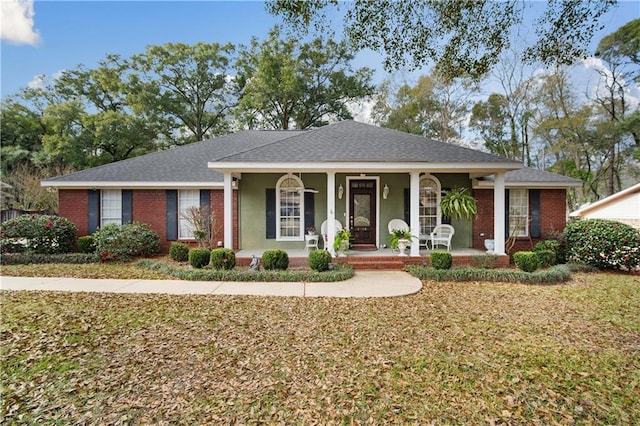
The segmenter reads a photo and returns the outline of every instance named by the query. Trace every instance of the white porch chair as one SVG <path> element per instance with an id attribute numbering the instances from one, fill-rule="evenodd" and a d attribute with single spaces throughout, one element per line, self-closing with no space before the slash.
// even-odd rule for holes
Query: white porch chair
<path id="1" fill-rule="evenodd" d="M 455 232 L 453 226 L 446 224 L 442 224 L 435 227 L 432 232 L 430 240 L 432 249 L 434 249 L 438 245 L 443 245 L 447 247 L 447 251 L 451 251 L 451 240 Z"/>
<path id="2" fill-rule="evenodd" d="M 410 229 L 409 225 L 403 220 L 401 219 L 391 219 L 388 224 L 388 228 L 389 234 L 392 234 L 394 230 L 396 230 L 409 231 Z"/>
<path id="3" fill-rule="evenodd" d="M 330 247 L 333 242 L 329 243 L 328 238 L 328 224 L 327 220 L 326 220 L 322 222 L 320 230 L 323 238 L 324 245 L 324 249 L 326 250 Z M 336 232 L 342 229 L 343 228 L 341 222 L 336 219 L 335 222 L 335 230 Z"/>

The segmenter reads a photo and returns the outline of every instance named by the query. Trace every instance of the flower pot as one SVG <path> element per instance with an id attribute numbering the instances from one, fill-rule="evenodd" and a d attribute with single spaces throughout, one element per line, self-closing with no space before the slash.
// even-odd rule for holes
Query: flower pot
<path id="1" fill-rule="evenodd" d="M 349 248 L 349 241 L 347 240 L 342 240 L 339 245 L 337 255 L 340 257 L 344 257 L 348 254 L 346 254 Z"/>
<path id="2" fill-rule="evenodd" d="M 408 239 L 399 239 L 398 242 L 399 256 L 407 256 L 407 253 L 406 255 L 405 251 L 408 246 L 410 242 Z"/>
<path id="3" fill-rule="evenodd" d="M 495 241 L 492 239 L 485 239 L 484 241 L 484 245 L 487 250 L 487 253 L 493 253 L 495 246 Z"/>

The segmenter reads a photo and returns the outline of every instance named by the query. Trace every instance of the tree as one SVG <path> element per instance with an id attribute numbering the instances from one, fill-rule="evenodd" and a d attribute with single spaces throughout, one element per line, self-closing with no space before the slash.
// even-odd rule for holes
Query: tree
<path id="1" fill-rule="evenodd" d="M 228 132 L 228 113 L 237 103 L 238 88 L 237 83 L 231 76 L 232 56 L 235 49 L 232 44 L 204 43 L 200 42 L 193 45 L 181 43 L 169 43 L 159 46 L 149 46 L 145 52 L 131 58 L 132 68 L 138 72 L 131 81 L 133 91 L 137 103 L 147 114 L 164 120 L 165 125 L 170 127 L 164 132 L 170 135 L 176 132 L 187 134 L 177 143 L 188 143 Z"/>
<path id="2" fill-rule="evenodd" d="M 43 135 L 45 130 L 40 116 L 34 111 L 11 97 L 1 104 L 0 133 L 0 159 L 2 164 L 1 169 L 3 175 L 11 170 L 20 163 L 32 163 L 33 159 L 33 154 L 41 149 Z"/>
<path id="3" fill-rule="evenodd" d="M 470 76 L 478 79 L 485 75 L 498 61 L 500 53 L 509 46 L 510 32 L 524 21 L 526 3 L 516 0 L 499 1 L 415 0 L 409 2 L 381 0 L 356 0 L 352 2 L 341 2 L 337 0 L 304 1 L 298 0 L 269 0 L 266 7 L 270 13 L 280 15 L 297 30 L 305 30 L 313 23 L 318 30 L 326 31 L 327 10 L 334 7 L 347 9 L 344 18 L 344 32 L 356 49 L 370 48 L 385 54 L 385 64 L 388 69 L 399 68 L 408 64 L 414 68 L 425 66 L 432 62 L 444 77 Z M 532 60 L 540 60 L 546 64 L 570 64 L 577 58 L 586 56 L 587 45 L 593 33 L 603 27 L 597 21 L 615 2 L 614 0 L 592 1 L 565 0 L 548 2 L 544 12 L 535 23 L 537 38 L 533 44 L 523 51 L 523 57 Z"/>
<path id="4" fill-rule="evenodd" d="M 277 26 L 270 32 L 267 40 L 260 42 L 254 37 L 249 48 L 242 51 L 238 63 L 240 81 L 246 82 L 239 106 L 238 116 L 241 122 L 250 127 L 265 127 L 273 129 L 288 129 L 292 127 L 303 129 L 326 124 L 329 119 L 345 119 L 352 118 L 348 108 L 350 103 L 371 95 L 374 89 L 370 83 L 372 71 L 366 67 L 354 71 L 350 65 L 354 55 L 344 42 L 324 41 L 320 38 L 302 44 L 290 37 L 285 39 L 280 39 L 280 31 Z"/>
<path id="5" fill-rule="evenodd" d="M 636 82 L 640 82 L 640 19 L 635 19 L 624 25 L 614 32 L 604 37 L 599 43 L 595 53 L 595 57 L 600 57 L 609 62 L 615 62 L 622 66 L 626 65 L 635 66 L 635 70 L 631 75 Z"/>
<path id="6" fill-rule="evenodd" d="M 484 144 L 485 148 L 492 153 L 510 158 L 519 158 L 520 152 L 514 150 L 510 140 L 510 133 L 508 129 L 509 121 L 506 105 L 507 101 L 503 95 L 493 93 L 484 101 L 476 103 L 473 107 L 470 122 L 470 128 L 476 131 L 479 135 Z"/>
<path id="7" fill-rule="evenodd" d="M 374 109 L 376 122 L 385 127 L 436 139 L 445 142 L 461 143 L 461 129 L 467 118 L 469 110 L 470 96 L 478 90 L 469 80 L 460 79 L 446 81 L 433 71 L 429 76 L 421 76 L 415 86 L 405 84 L 400 87 L 394 96 L 389 93 L 390 81 L 385 82 L 381 85 L 379 93 Z"/>

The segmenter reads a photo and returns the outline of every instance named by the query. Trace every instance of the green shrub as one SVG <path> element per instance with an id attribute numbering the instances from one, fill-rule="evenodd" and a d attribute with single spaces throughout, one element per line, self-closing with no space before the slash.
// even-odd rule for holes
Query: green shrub
<path id="1" fill-rule="evenodd" d="M 556 263 L 565 264 L 567 261 L 567 248 L 565 236 L 564 232 L 550 231 L 544 234 L 545 242 L 544 248 L 542 246 L 541 249 L 548 249 L 555 251 L 556 255 Z M 557 248 L 552 248 L 556 245 L 552 242 L 558 243 Z"/>
<path id="2" fill-rule="evenodd" d="M 546 268 L 552 266 L 556 264 L 556 253 L 551 250 L 538 250 L 533 252 L 538 256 L 540 263 L 540 267 Z"/>
<path id="3" fill-rule="evenodd" d="M 557 265 L 547 269 L 531 273 L 510 269 L 488 269 L 472 268 L 468 267 L 464 268 L 455 268 L 447 270 L 438 270 L 421 266 L 411 265 L 406 268 L 410 274 L 422 280 L 467 282 L 472 281 L 509 282 L 528 284 L 553 284 L 565 282 L 571 278 L 571 274 L 569 268 L 565 265 Z"/>
<path id="4" fill-rule="evenodd" d="M 434 269 L 439 269 L 443 270 L 450 269 L 452 265 L 453 259 L 451 253 L 443 251 L 435 251 L 430 254 L 430 258 L 431 264 Z"/>
<path id="5" fill-rule="evenodd" d="M 536 253 L 529 251 L 520 251 L 513 254 L 513 258 L 514 262 L 519 269 L 525 272 L 533 272 L 540 268 L 541 264 L 540 260 Z"/>
<path id="6" fill-rule="evenodd" d="M 96 253 L 96 248 L 94 238 L 91 236 L 80 236 L 77 241 L 77 251 L 80 253 Z"/>
<path id="7" fill-rule="evenodd" d="M 1 246 L 3 250 L 22 251 L 26 251 L 43 254 L 64 253 L 68 253 L 75 250 L 76 231 L 76 226 L 66 218 L 57 216 L 47 215 L 40 215 L 26 214 L 4 222 L 0 226 L 0 238 L 2 242 Z M 18 247 L 23 245 L 23 249 Z"/>
<path id="8" fill-rule="evenodd" d="M 136 222 L 121 225 L 115 224 L 108 224 L 97 230 L 93 235 L 96 246 L 96 251 L 99 253 L 102 260 L 127 260 L 131 258 L 145 256 L 156 253 L 160 250 L 160 237 L 147 224 Z"/>
<path id="9" fill-rule="evenodd" d="M 624 223 L 599 219 L 573 220 L 565 229 L 568 259 L 569 261 L 586 264 L 599 269 L 630 270 L 640 266 L 640 231 Z"/>
<path id="10" fill-rule="evenodd" d="M 189 251 L 189 247 L 187 244 L 179 242 L 172 242 L 170 246 L 169 253 L 171 259 L 178 262 L 184 262 L 188 261 Z"/>
<path id="11" fill-rule="evenodd" d="M 93 263 L 100 262 L 100 258 L 97 253 L 69 253 L 47 254 L 41 254 L 30 252 L 24 253 L 7 253 L 0 256 L 0 264 L 7 265 L 45 264 L 52 263 L 81 264 Z"/>
<path id="12" fill-rule="evenodd" d="M 191 266 L 198 269 L 202 268 L 208 265 L 210 261 L 210 253 L 208 249 L 200 247 L 196 247 L 198 248 L 193 248 L 189 250 L 188 255 L 188 259 Z"/>
<path id="13" fill-rule="evenodd" d="M 276 249 L 270 249 L 272 250 L 267 250 L 263 253 L 262 260 L 263 265 L 266 270 L 285 270 L 288 268 L 289 262 L 288 254 L 284 250 Z"/>
<path id="14" fill-rule="evenodd" d="M 491 269 L 495 268 L 498 258 L 498 256 L 494 254 L 483 254 L 481 255 L 476 255 L 472 256 L 471 261 L 472 266 L 476 268 Z"/>
<path id="15" fill-rule="evenodd" d="M 331 263 L 331 255 L 328 251 L 322 250 L 314 250 L 309 253 L 308 263 L 311 269 L 316 271 L 321 272 L 328 270 Z"/>
<path id="16" fill-rule="evenodd" d="M 211 264 L 213 269 L 220 270 L 230 270 L 234 268 L 236 263 L 236 259 L 235 252 L 228 248 L 218 248 L 211 250 L 210 257 Z"/>

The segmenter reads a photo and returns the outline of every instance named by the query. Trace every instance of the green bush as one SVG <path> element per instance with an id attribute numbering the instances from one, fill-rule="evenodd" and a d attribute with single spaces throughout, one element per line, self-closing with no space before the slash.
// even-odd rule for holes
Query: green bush
<path id="1" fill-rule="evenodd" d="M 406 268 L 410 274 L 422 280 L 445 281 L 470 282 L 477 281 L 504 282 L 509 282 L 529 284 L 553 284 L 565 282 L 571 278 L 571 274 L 569 268 L 565 265 L 557 265 L 547 269 L 531 273 L 520 271 L 513 269 L 498 269 L 462 268 L 455 268 L 447 270 L 438 270 L 415 265 L 411 265 Z"/>
<path id="2" fill-rule="evenodd" d="M 430 258 L 431 264 L 434 269 L 445 270 L 451 268 L 453 260 L 451 253 L 443 251 L 435 251 L 430 254 Z"/>
<path id="3" fill-rule="evenodd" d="M 538 256 L 540 263 L 540 267 L 546 268 L 552 266 L 556 264 L 556 253 L 551 250 L 538 250 L 533 252 Z"/>
<path id="4" fill-rule="evenodd" d="M 80 236 L 77 241 L 77 251 L 80 253 L 96 253 L 96 248 L 94 238 L 91 236 Z"/>
<path id="5" fill-rule="evenodd" d="M 47 254 L 39 254 L 31 252 L 24 253 L 7 253 L 0 256 L 0 264 L 7 265 L 45 264 L 52 263 L 81 264 L 93 263 L 100 262 L 100 257 L 95 253 L 69 253 Z"/>
<path id="6" fill-rule="evenodd" d="M 276 249 L 270 249 L 272 250 L 267 250 L 263 253 L 262 260 L 263 265 L 265 270 L 285 270 L 288 268 L 289 262 L 288 254 L 284 250 Z"/>
<path id="7" fill-rule="evenodd" d="M 587 220 L 573 220 L 565 229 L 567 247 L 568 261 L 583 263 L 599 269 L 630 270 L 640 266 L 640 232 L 629 225 L 619 222 L 600 219 L 591 219 Z"/>
<path id="8" fill-rule="evenodd" d="M 136 222 L 121 225 L 115 224 L 108 224 L 97 230 L 93 235 L 96 246 L 96 250 L 99 254 L 102 260 L 127 260 L 132 258 L 145 256 L 156 253 L 160 250 L 160 237 L 147 224 Z"/>
<path id="9" fill-rule="evenodd" d="M 235 252 L 228 248 L 218 248 L 211 250 L 210 257 L 211 264 L 213 269 L 220 270 L 230 270 L 234 268 L 236 263 L 236 259 Z"/>
<path id="10" fill-rule="evenodd" d="M 170 246 L 169 253 L 171 259 L 178 262 L 184 262 L 188 261 L 189 251 L 189 247 L 187 244 L 179 242 L 172 242 Z"/>
<path id="11" fill-rule="evenodd" d="M 531 251 L 520 251 L 513 254 L 513 258 L 514 262 L 519 269 L 525 272 L 533 272 L 540 268 L 541 264 L 540 259 L 536 253 Z"/>
<path id="12" fill-rule="evenodd" d="M 210 261 L 210 252 L 207 248 L 198 247 L 197 248 L 193 248 L 189 250 L 188 255 L 189 264 L 193 267 L 199 269 L 204 267 L 208 265 Z"/>
<path id="13" fill-rule="evenodd" d="M 76 226 L 66 218 L 57 216 L 26 214 L 4 222 L 0 226 L 1 249 L 9 251 L 26 251 L 43 254 L 68 253 L 75 250 Z"/>
<path id="14" fill-rule="evenodd" d="M 471 261 L 472 266 L 476 268 L 491 269 L 495 268 L 498 258 L 498 256 L 494 254 L 483 254 L 481 255 L 476 255 L 472 256 Z"/>
<path id="15" fill-rule="evenodd" d="M 567 261 L 567 248 L 565 236 L 564 232 L 550 231 L 544 234 L 545 241 L 544 246 L 539 249 L 549 249 L 555 251 L 556 255 L 556 263 L 565 264 Z M 557 248 L 553 248 L 556 246 L 553 242 L 557 243 Z"/>
<path id="16" fill-rule="evenodd" d="M 331 255 L 328 251 L 324 250 L 314 250 L 309 253 L 308 263 L 311 269 L 316 271 L 321 272 L 328 270 L 331 263 Z"/>

